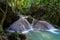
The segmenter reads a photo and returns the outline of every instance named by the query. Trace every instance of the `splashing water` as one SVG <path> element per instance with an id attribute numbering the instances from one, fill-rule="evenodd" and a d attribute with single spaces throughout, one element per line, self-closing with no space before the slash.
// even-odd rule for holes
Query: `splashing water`
<path id="1" fill-rule="evenodd" d="M 56 29 L 49 23 L 45 21 L 35 21 L 37 20 L 33 19 L 32 24 L 29 23 L 26 18 L 28 18 L 28 16 L 25 16 L 21 15 L 19 19 L 20 20 L 18 20 L 11 25 L 7 30 L 9 32 L 16 32 L 21 33 L 19 32 L 24 33 L 29 33 L 27 32 L 36 30 L 41 31 L 48 31 L 54 33 L 59 33 L 55 31 L 58 31 L 58 29 Z"/>
<path id="2" fill-rule="evenodd" d="M 53 26 L 49 23 L 45 21 L 39 21 L 33 20 L 33 23 L 32 23 L 34 30 L 46 31 L 53 32 L 51 33 L 59 34 L 58 30 L 59 32 L 59 30 L 55 28 L 53 27 L 55 26 Z"/>
<path id="3" fill-rule="evenodd" d="M 26 33 L 31 30 L 32 30 L 32 27 L 29 22 L 25 19 L 26 17 L 21 15 L 19 20 L 18 20 L 11 25 L 7 30 L 9 32 L 14 32 L 15 31 L 19 33 L 19 32 Z"/>

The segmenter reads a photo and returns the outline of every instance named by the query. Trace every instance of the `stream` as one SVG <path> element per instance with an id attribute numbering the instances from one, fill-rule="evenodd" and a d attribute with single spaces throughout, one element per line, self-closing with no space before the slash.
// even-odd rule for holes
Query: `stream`
<path id="1" fill-rule="evenodd" d="M 60 30 L 55 28 L 55 27 L 48 22 L 46 21 L 38 21 L 33 18 L 32 21 L 31 25 L 28 20 L 25 18 L 28 18 L 28 16 L 25 16 L 21 15 L 19 19 L 20 20 L 18 20 L 11 25 L 6 31 L 9 32 L 14 32 L 21 33 L 25 33 L 27 37 L 27 38 L 31 38 L 33 40 L 60 40 Z"/>
<path id="2" fill-rule="evenodd" d="M 29 35 L 26 35 L 27 37 L 32 39 L 33 40 L 60 40 L 60 32 L 57 34 L 51 32 L 43 31 L 31 31 L 27 34 Z"/>

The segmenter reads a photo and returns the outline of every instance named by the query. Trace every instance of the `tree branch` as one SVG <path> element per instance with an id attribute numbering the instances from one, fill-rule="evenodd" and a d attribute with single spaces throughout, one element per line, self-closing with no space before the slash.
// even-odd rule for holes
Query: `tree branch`
<path id="1" fill-rule="evenodd" d="M 6 16 L 6 12 L 4 12 L 0 7 L 1 12 L 4 14 L 0 24 L 4 25 L 2 24 L 4 23 Z"/>

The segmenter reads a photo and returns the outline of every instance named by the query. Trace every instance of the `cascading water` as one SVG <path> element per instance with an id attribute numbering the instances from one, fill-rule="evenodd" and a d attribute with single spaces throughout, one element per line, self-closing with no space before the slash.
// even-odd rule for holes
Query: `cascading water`
<path id="1" fill-rule="evenodd" d="M 28 18 L 28 16 L 25 16 L 21 15 L 19 19 L 20 20 L 18 20 L 11 25 L 7 30 L 9 32 L 14 32 L 15 31 L 19 33 L 21 32 L 24 33 L 29 33 L 27 32 L 34 30 L 32 31 L 36 30 L 40 31 L 38 30 L 43 31 L 48 31 L 54 33 L 58 33 L 54 31 L 58 30 L 56 29 L 49 23 L 45 21 L 36 21 L 36 20 L 32 18 L 33 19 L 32 24 L 29 23 L 26 18 Z"/>
<path id="2" fill-rule="evenodd" d="M 34 29 L 35 30 L 46 31 L 47 31 L 58 34 L 59 33 L 55 31 L 60 31 L 57 29 L 53 27 L 55 26 L 53 26 L 49 23 L 45 21 L 41 21 L 33 20 L 32 25 Z"/>
<path id="3" fill-rule="evenodd" d="M 21 15 L 19 19 L 20 20 L 18 20 L 11 25 L 7 30 L 9 32 L 14 32 L 15 31 L 19 33 L 19 32 L 26 33 L 30 31 L 31 29 L 32 31 L 32 27 L 29 22 L 25 19 L 27 16 L 26 17 L 22 15 Z"/>

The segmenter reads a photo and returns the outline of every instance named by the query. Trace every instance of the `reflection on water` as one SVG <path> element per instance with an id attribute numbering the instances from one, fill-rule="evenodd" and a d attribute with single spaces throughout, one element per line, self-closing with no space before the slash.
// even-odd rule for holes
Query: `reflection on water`
<path id="1" fill-rule="evenodd" d="M 31 37 L 32 40 L 60 40 L 60 34 L 55 34 L 50 32 L 44 31 L 31 31 L 27 34 L 29 35 L 25 35 L 28 37 L 26 38 Z M 59 33 L 60 33 L 60 32 L 59 31 Z"/>

